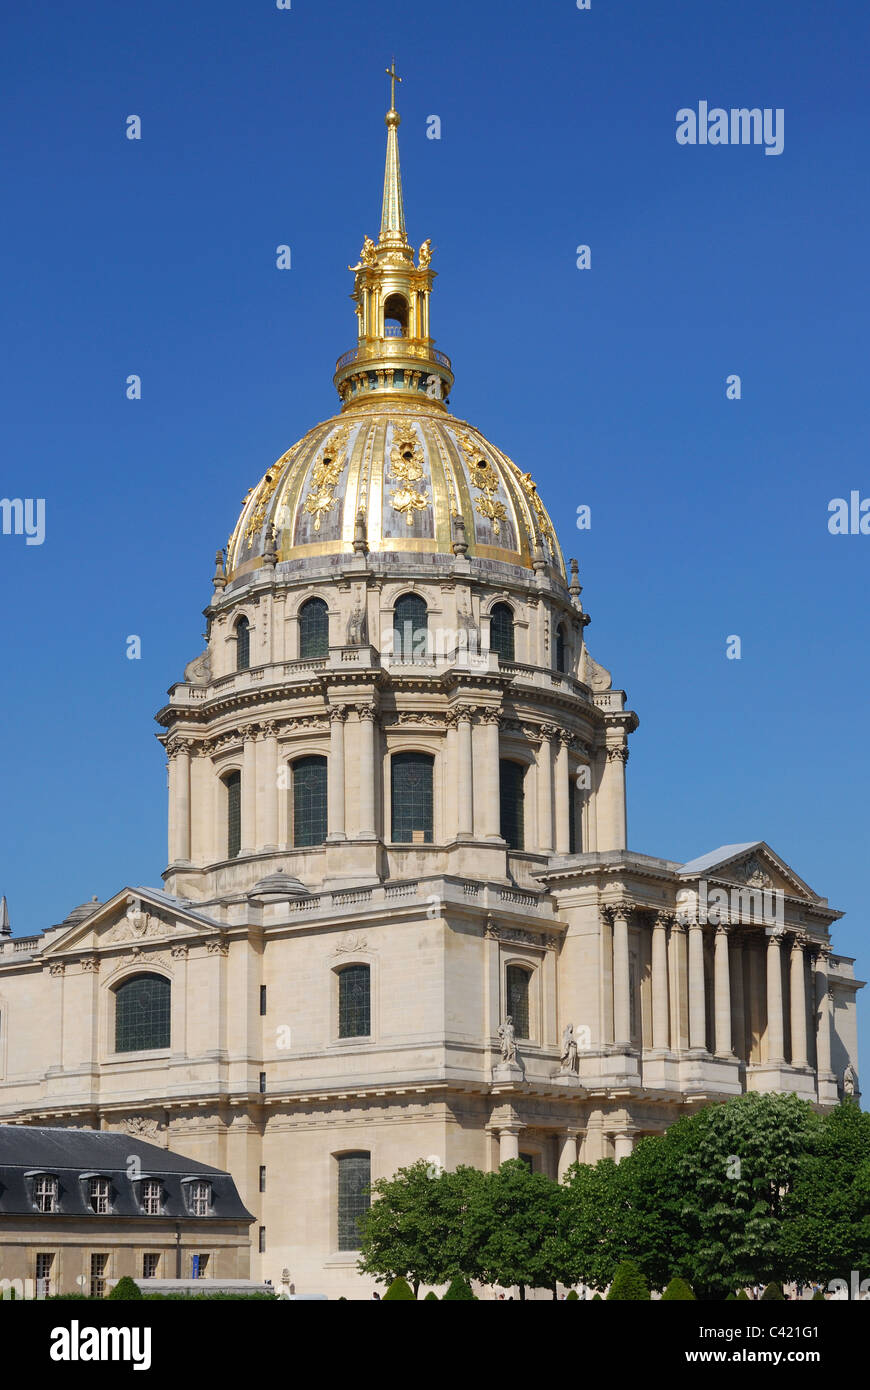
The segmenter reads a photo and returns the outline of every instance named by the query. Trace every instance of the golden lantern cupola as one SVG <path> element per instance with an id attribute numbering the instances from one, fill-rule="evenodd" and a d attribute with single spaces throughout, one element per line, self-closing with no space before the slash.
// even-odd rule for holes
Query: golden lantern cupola
<path id="1" fill-rule="evenodd" d="M 428 239 L 421 244 L 416 262 L 406 234 L 398 140 L 399 114 L 395 106 L 395 83 L 400 80 L 393 63 L 387 74 L 391 80 L 391 105 L 385 117 L 387 144 L 380 233 L 377 245 L 366 235 L 357 265 L 348 267 L 355 275 L 353 296 L 358 323 L 358 344 L 337 361 L 334 381 L 344 408 L 387 395 L 426 401 L 444 411 L 454 379 L 449 358 L 435 348 L 430 332 L 430 299 L 435 273 L 431 267 L 431 245 Z"/>

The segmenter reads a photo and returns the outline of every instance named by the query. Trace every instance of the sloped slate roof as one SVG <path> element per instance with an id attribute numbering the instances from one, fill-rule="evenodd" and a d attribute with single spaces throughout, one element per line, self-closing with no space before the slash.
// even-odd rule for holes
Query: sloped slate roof
<path id="1" fill-rule="evenodd" d="M 0 1125 L 0 1215 L 33 1214 L 35 1210 L 26 1174 L 38 1172 L 56 1175 L 59 1181 L 59 1215 L 91 1216 L 95 1220 L 107 1220 L 106 1216 L 94 1214 L 87 1200 L 86 1185 L 79 1180 L 84 1173 L 109 1177 L 111 1184 L 111 1216 L 142 1216 L 137 1183 L 130 1177 L 131 1158 L 137 1158 L 139 1173 L 160 1179 L 163 1189 L 163 1215 L 177 1219 L 250 1221 L 254 1219 L 243 1205 L 230 1174 L 122 1133 L 20 1125 Z M 191 1217 L 184 1199 L 183 1178 L 202 1177 L 212 1185 L 212 1211 L 208 1217 Z"/>
<path id="2" fill-rule="evenodd" d="M 683 865 L 680 870 L 680 874 L 696 874 L 732 859 L 741 854 L 750 852 L 762 845 L 763 841 L 756 841 L 722 846 L 698 858 Z"/>

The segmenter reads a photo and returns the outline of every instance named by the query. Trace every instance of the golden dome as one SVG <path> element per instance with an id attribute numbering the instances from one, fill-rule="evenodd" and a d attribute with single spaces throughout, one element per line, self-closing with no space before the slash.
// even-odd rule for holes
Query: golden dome
<path id="1" fill-rule="evenodd" d="M 398 147 L 399 116 L 392 103 L 386 117 L 387 147 L 379 243 L 366 236 L 353 275 L 358 344 L 337 360 L 334 383 L 343 403 L 341 413 L 314 427 L 272 466 L 244 500 L 243 509 L 228 546 L 225 577 L 228 582 L 268 562 L 359 552 L 458 553 L 533 568 L 536 564 L 565 579 L 564 563 L 551 521 L 530 477 L 472 426 L 453 417 L 447 409 L 453 377 L 450 359 L 435 348 L 430 332 L 430 299 L 435 277 L 430 240 L 422 242 L 416 264 L 406 233 Z"/>
<path id="2" fill-rule="evenodd" d="M 453 553 L 455 543 L 466 543 L 468 555 L 532 567 L 536 558 L 565 578 L 564 563 L 552 523 L 531 478 L 473 427 L 435 406 L 394 398 L 354 407 L 314 427 L 272 466 L 246 499 L 227 551 L 227 580 L 260 567 L 269 537 L 274 534 L 277 561 L 352 552 L 362 531 L 368 551 Z M 537 542 L 543 553 L 535 556 Z"/>

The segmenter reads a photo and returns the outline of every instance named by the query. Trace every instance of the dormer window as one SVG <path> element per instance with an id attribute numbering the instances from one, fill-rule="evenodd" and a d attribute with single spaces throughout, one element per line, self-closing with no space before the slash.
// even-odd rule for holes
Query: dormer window
<path id="1" fill-rule="evenodd" d="M 142 1185 L 142 1208 L 145 1215 L 160 1215 L 162 1211 L 162 1189 L 160 1181 L 156 1179 L 146 1179 Z"/>
<path id="2" fill-rule="evenodd" d="M 210 1214 L 212 1197 L 212 1187 L 208 1181 L 196 1180 L 188 1184 L 188 1205 L 191 1215 L 204 1217 Z"/>
<path id="3" fill-rule="evenodd" d="M 33 1187 L 34 1195 L 34 1203 L 38 1211 L 44 1213 L 55 1213 L 58 1209 L 58 1180 L 56 1176 L 50 1175 L 42 1175 L 35 1178 Z"/>
<path id="4" fill-rule="evenodd" d="M 110 1183 L 108 1178 L 91 1176 L 88 1180 L 88 1199 L 92 1211 L 97 1214 L 108 1214 L 110 1210 Z"/>

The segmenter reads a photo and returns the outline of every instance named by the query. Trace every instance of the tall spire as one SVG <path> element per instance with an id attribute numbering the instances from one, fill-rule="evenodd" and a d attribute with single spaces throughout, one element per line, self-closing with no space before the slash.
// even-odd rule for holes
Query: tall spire
<path id="1" fill-rule="evenodd" d="M 407 246 L 398 142 L 398 127 L 401 119 L 395 106 L 395 84 L 402 81 L 395 69 L 395 59 L 386 73 L 391 79 L 391 105 L 385 117 L 387 128 L 387 144 L 380 238 L 380 244 Z"/>

